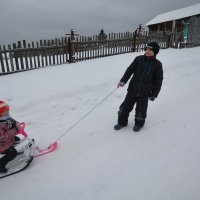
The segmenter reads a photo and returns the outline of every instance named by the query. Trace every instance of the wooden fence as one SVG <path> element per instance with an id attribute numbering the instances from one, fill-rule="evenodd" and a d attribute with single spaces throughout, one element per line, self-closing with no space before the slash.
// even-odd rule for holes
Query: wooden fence
<path id="1" fill-rule="evenodd" d="M 81 36 L 79 37 L 75 35 L 73 29 L 68 37 L 63 37 L 59 39 L 51 40 L 40 40 L 40 42 L 34 42 L 26 44 L 26 41 L 18 42 L 17 44 L 9 45 L 0 45 L 0 75 L 4 75 L 13 73 L 35 69 L 53 65 L 58 65 L 66 63 L 72 63 L 85 60 L 99 58 L 114 55 L 126 53 L 136 51 L 142 51 L 147 43 L 152 41 L 156 41 L 160 44 L 161 48 L 168 48 L 169 42 L 169 38 L 165 36 L 157 35 L 148 35 L 148 33 L 139 36 L 135 33 L 112 33 L 108 34 L 106 38 L 100 40 L 98 36 L 86 37 Z"/>

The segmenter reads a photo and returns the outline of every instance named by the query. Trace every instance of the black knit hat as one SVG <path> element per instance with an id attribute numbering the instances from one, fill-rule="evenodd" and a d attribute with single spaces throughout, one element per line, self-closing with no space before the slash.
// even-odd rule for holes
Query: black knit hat
<path id="1" fill-rule="evenodd" d="M 148 43 L 145 49 L 148 48 L 150 49 L 155 53 L 153 54 L 157 55 L 160 49 L 160 47 L 157 42 L 151 42 L 149 43 Z"/>

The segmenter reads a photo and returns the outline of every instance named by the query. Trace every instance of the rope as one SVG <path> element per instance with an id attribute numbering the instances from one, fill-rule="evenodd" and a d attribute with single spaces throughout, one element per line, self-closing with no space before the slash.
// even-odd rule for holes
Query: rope
<path id="1" fill-rule="evenodd" d="M 79 123 L 85 118 L 94 110 L 101 104 L 109 97 L 119 88 L 116 88 L 105 97 L 96 105 L 84 115 L 73 125 L 64 133 L 59 137 L 54 141 L 57 142 L 58 141 L 68 133 Z"/>

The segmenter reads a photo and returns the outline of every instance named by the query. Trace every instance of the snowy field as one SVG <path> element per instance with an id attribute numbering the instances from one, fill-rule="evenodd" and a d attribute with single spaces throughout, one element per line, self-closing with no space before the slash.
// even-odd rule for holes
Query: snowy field
<path id="1" fill-rule="evenodd" d="M 118 89 L 70 131 L 66 134 L 67 130 L 71 127 L 83 116 L 116 88 L 117 84 L 127 67 L 137 55 L 143 54 L 143 52 L 126 54 L 72 64 L 56 66 L 15 74 L 0 77 L 0 83 L 1 87 L 0 98 L 10 104 L 12 117 L 19 121 L 24 121 L 28 124 L 26 130 L 32 139 L 34 138 L 39 146 L 44 147 L 55 141 L 61 136 L 59 140 L 59 149 L 52 153 L 35 159 L 25 171 L 0 180 L 0 200 L 7 200 L 11 199 L 20 200 L 130 200 L 200 200 L 200 194 L 200 89 L 200 47 L 188 49 L 171 49 L 161 50 L 157 58 L 162 61 L 164 70 L 164 81 L 160 96 L 153 102 L 149 102 L 148 114 L 145 126 L 139 134 L 134 134 L 132 130 L 134 123 L 134 111 L 130 117 L 128 126 L 120 131 L 114 131 L 113 126 L 117 120 L 117 111 L 126 94 L 126 87 Z"/>

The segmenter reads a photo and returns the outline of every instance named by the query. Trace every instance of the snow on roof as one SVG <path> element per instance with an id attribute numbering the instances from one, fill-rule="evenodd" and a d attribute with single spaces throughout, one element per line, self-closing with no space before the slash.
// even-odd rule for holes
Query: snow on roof
<path id="1" fill-rule="evenodd" d="M 178 19 L 184 18 L 195 15 L 200 14 L 200 3 L 187 7 L 180 9 L 165 13 L 158 15 L 147 23 L 145 24 L 148 25 L 156 24 L 168 21 L 170 21 Z"/>

